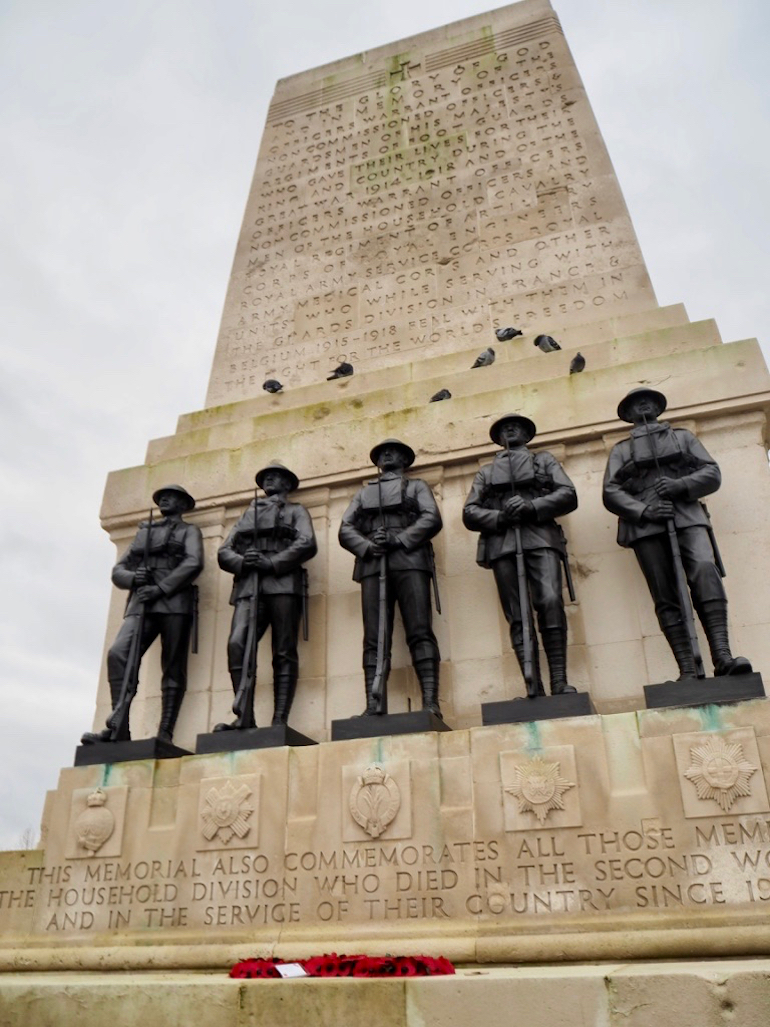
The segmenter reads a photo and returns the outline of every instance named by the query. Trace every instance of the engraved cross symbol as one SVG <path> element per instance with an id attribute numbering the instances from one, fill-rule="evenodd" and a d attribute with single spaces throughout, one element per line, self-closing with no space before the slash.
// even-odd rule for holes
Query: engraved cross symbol
<path id="1" fill-rule="evenodd" d="M 400 61 L 398 70 L 389 72 L 392 81 L 395 77 L 399 81 L 403 81 L 410 78 L 409 71 L 420 68 L 420 62 L 412 64 L 409 60 L 404 61 Z"/>

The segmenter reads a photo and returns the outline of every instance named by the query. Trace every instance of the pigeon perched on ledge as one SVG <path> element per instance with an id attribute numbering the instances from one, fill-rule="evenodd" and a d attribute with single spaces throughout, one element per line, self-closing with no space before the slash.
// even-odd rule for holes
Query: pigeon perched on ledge
<path id="1" fill-rule="evenodd" d="M 523 332 L 513 327 L 507 327 L 503 328 L 499 328 L 495 330 L 495 335 L 499 341 L 508 341 L 516 337 L 523 335 Z"/>
<path id="2" fill-rule="evenodd" d="M 434 394 L 431 398 L 429 402 L 436 402 L 451 399 L 452 395 L 450 391 L 446 388 L 442 388 L 442 389 Z"/>
<path id="3" fill-rule="evenodd" d="M 477 357 L 471 368 L 472 369 L 484 366 L 488 366 L 495 362 L 495 352 L 492 347 L 488 347 Z"/>
<path id="4" fill-rule="evenodd" d="M 561 347 L 557 341 L 548 335 L 538 335 L 534 341 L 534 345 L 538 347 L 543 353 L 548 353 L 561 350 Z"/>
<path id="5" fill-rule="evenodd" d="M 327 381 L 333 380 L 344 377 L 353 375 L 354 371 L 353 365 L 347 362 L 341 362 L 327 377 Z"/>
<path id="6" fill-rule="evenodd" d="M 580 352 L 577 352 L 571 361 L 569 370 L 570 374 L 579 373 L 583 371 L 586 365 L 586 360 Z"/>
<path id="7" fill-rule="evenodd" d="M 262 386 L 263 390 L 273 394 L 281 392 L 284 386 L 278 380 L 272 379 L 267 379 Z"/>

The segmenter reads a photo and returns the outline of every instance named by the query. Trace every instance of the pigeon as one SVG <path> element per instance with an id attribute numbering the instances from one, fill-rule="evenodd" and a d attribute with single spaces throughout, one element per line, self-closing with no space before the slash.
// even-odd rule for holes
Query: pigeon
<path id="1" fill-rule="evenodd" d="M 569 370 L 571 374 L 582 372 L 586 365 L 586 360 L 579 351 L 571 361 Z"/>
<path id="2" fill-rule="evenodd" d="M 516 337 L 523 335 L 523 332 L 513 327 L 508 327 L 504 328 L 499 328 L 495 330 L 495 335 L 499 341 L 508 341 Z"/>
<path id="3" fill-rule="evenodd" d="M 354 369 L 350 363 L 342 362 L 328 375 L 326 380 L 333 380 L 344 377 L 353 375 Z"/>
<path id="4" fill-rule="evenodd" d="M 278 380 L 272 379 L 268 379 L 262 384 L 262 389 L 270 393 L 278 393 L 282 391 L 283 385 Z"/>
<path id="5" fill-rule="evenodd" d="M 472 369 L 484 366 L 488 366 L 495 362 L 495 350 L 491 347 L 489 347 L 479 354 L 472 366 Z"/>
<path id="6" fill-rule="evenodd" d="M 447 389 L 443 388 L 431 397 L 430 402 L 436 402 L 445 400 L 453 398 L 451 392 Z"/>
<path id="7" fill-rule="evenodd" d="M 534 341 L 534 345 L 538 347 L 542 352 L 547 353 L 560 350 L 561 347 L 557 341 L 548 335 L 538 335 Z"/>

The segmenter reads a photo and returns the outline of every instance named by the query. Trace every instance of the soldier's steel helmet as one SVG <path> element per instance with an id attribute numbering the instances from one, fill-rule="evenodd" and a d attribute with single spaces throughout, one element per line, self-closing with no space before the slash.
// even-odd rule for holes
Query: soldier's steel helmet
<path id="1" fill-rule="evenodd" d="M 658 415 L 664 412 L 667 406 L 667 400 L 664 394 L 656 390 L 646 387 L 638 387 L 630 391 L 620 402 L 617 409 L 617 416 L 628 423 L 634 423 L 628 412 L 628 408 L 635 399 L 642 395 L 646 395 L 652 398 L 658 405 Z"/>
<path id="2" fill-rule="evenodd" d="M 507 414 L 497 420 L 491 425 L 489 433 L 491 439 L 498 445 L 502 445 L 500 436 L 503 425 L 510 422 L 516 422 L 522 425 L 525 429 L 528 435 L 527 441 L 530 441 L 536 435 L 536 426 L 533 421 L 523 415 L 515 414 Z"/>
<path id="3" fill-rule="evenodd" d="M 393 438 L 389 438 L 382 441 L 371 450 L 370 455 L 371 462 L 376 465 L 381 452 L 385 447 L 394 446 L 399 448 L 404 454 L 407 460 L 406 467 L 411 466 L 415 459 L 415 453 L 408 445 L 397 439 Z"/>
<path id="4" fill-rule="evenodd" d="M 255 480 L 258 486 L 263 487 L 263 481 L 268 472 L 277 471 L 284 475 L 291 482 L 289 491 L 293 492 L 299 487 L 300 481 L 296 475 L 279 461 L 274 460 L 256 473 Z"/>
<path id="5" fill-rule="evenodd" d="M 196 504 L 195 499 L 189 494 L 185 488 L 177 484 L 163 485 L 155 491 L 152 496 L 153 502 L 157 504 L 160 496 L 165 493 L 173 493 L 182 497 L 186 504 L 186 511 L 192 510 Z"/>

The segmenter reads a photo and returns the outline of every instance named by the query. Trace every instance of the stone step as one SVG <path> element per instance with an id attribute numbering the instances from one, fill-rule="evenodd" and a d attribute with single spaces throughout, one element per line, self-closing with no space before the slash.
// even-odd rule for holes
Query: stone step
<path id="1" fill-rule="evenodd" d="M 342 423 L 380 416 L 393 416 L 400 410 L 407 410 L 429 405 L 430 397 L 441 388 L 448 388 L 453 397 L 452 403 L 463 396 L 483 403 L 485 397 L 508 388 L 569 377 L 569 365 L 575 350 L 544 354 L 529 343 L 522 355 L 522 340 L 516 340 L 516 354 L 499 347 L 500 355 L 492 366 L 470 370 L 473 354 L 455 354 L 429 361 L 431 374 L 423 363 L 374 372 L 322 386 L 309 386 L 299 390 L 307 396 L 314 391 L 327 391 L 327 400 L 301 405 L 286 405 L 283 396 L 269 399 L 269 408 L 256 420 L 253 415 L 226 422 L 193 428 L 149 442 L 146 461 L 154 463 L 206 450 L 235 449 L 253 441 L 257 430 L 261 437 L 282 440 L 292 433 L 311 429 L 320 424 Z M 715 321 L 710 320 L 659 329 L 624 338 L 594 342 L 585 334 L 579 344 L 590 371 L 637 361 L 708 348 L 720 344 L 720 337 Z M 337 402 L 329 402 L 328 391 L 333 389 Z M 380 387 L 370 388 L 374 380 Z"/>
<path id="2" fill-rule="evenodd" d="M 222 970 L 183 971 L 171 968 L 144 972 L 131 968 L 124 971 L 19 972 L 0 975 L 0 1014 L 5 1027 L 103 1027 L 132 1027 L 136 1024 L 195 1024 L 201 1027 L 244 1027 L 245 1023 L 289 1027 L 305 1022 L 324 1027 L 358 1027 L 363 1022 L 391 1027 L 449 1027 L 480 1022 L 496 1027 L 512 1023 L 511 1010 L 516 1010 L 515 1020 L 531 1027 L 551 1027 L 561 1023 L 579 1027 L 623 1023 L 631 1027 L 674 1023 L 679 1027 L 720 1027 L 728 1020 L 745 1025 L 762 1023 L 767 1004 L 770 960 L 763 958 L 623 961 L 617 958 L 596 965 L 556 963 L 527 966 L 465 965 L 452 976 L 399 979 L 304 979 L 265 981 L 230 980 Z M 247 944 L 240 944 L 241 956 L 252 954 Z"/>
<path id="3" fill-rule="evenodd" d="M 627 344 L 626 361 L 571 376 L 563 373 L 549 380 L 517 381 L 498 371 L 492 388 L 441 403 L 427 404 L 423 392 L 417 404 L 413 386 L 388 390 L 379 407 L 373 398 L 344 405 L 315 406 L 269 418 L 255 418 L 239 426 L 206 429 L 154 443 L 152 464 L 116 472 L 109 475 L 102 514 L 131 516 L 145 508 L 147 495 L 165 481 L 183 481 L 194 495 L 208 496 L 210 506 L 221 497 L 239 497 L 251 488 L 255 469 L 278 457 L 298 474 L 304 486 L 346 484 L 370 473 L 368 451 L 386 435 L 402 437 L 418 451 L 417 465 L 465 460 L 470 456 L 486 457 L 494 449 L 488 438 L 489 425 L 501 413 L 512 410 L 524 411 L 538 425 L 538 440 L 542 446 L 595 438 L 620 429 L 615 412 L 620 397 L 640 383 L 663 389 L 669 398 L 671 415 L 683 417 L 704 409 L 716 412 L 730 399 L 731 409 L 765 409 L 770 399 L 770 376 L 756 339 L 689 350 L 667 351 L 651 358 L 648 348 L 635 353 L 636 360 L 627 361 L 633 343 Z"/>
<path id="4" fill-rule="evenodd" d="M 404 354 L 401 363 L 357 374 L 328 384 L 325 380 L 289 390 L 278 395 L 263 394 L 256 398 L 209 408 L 182 415 L 178 418 L 177 434 L 218 424 L 265 414 L 273 410 L 324 403 L 408 382 L 417 377 L 428 379 L 451 370 L 460 371 L 469 368 L 480 351 L 488 344 L 496 349 L 498 362 L 523 359 L 531 355 L 535 335 L 530 333 L 509 343 L 497 343 L 493 335 L 479 339 L 479 345 L 450 354 L 438 353 L 431 356 L 431 346 Z M 581 349 L 589 338 L 592 343 L 620 339 L 690 324 L 684 306 L 678 304 L 574 326 L 559 331 L 559 341 L 565 350 Z"/>

